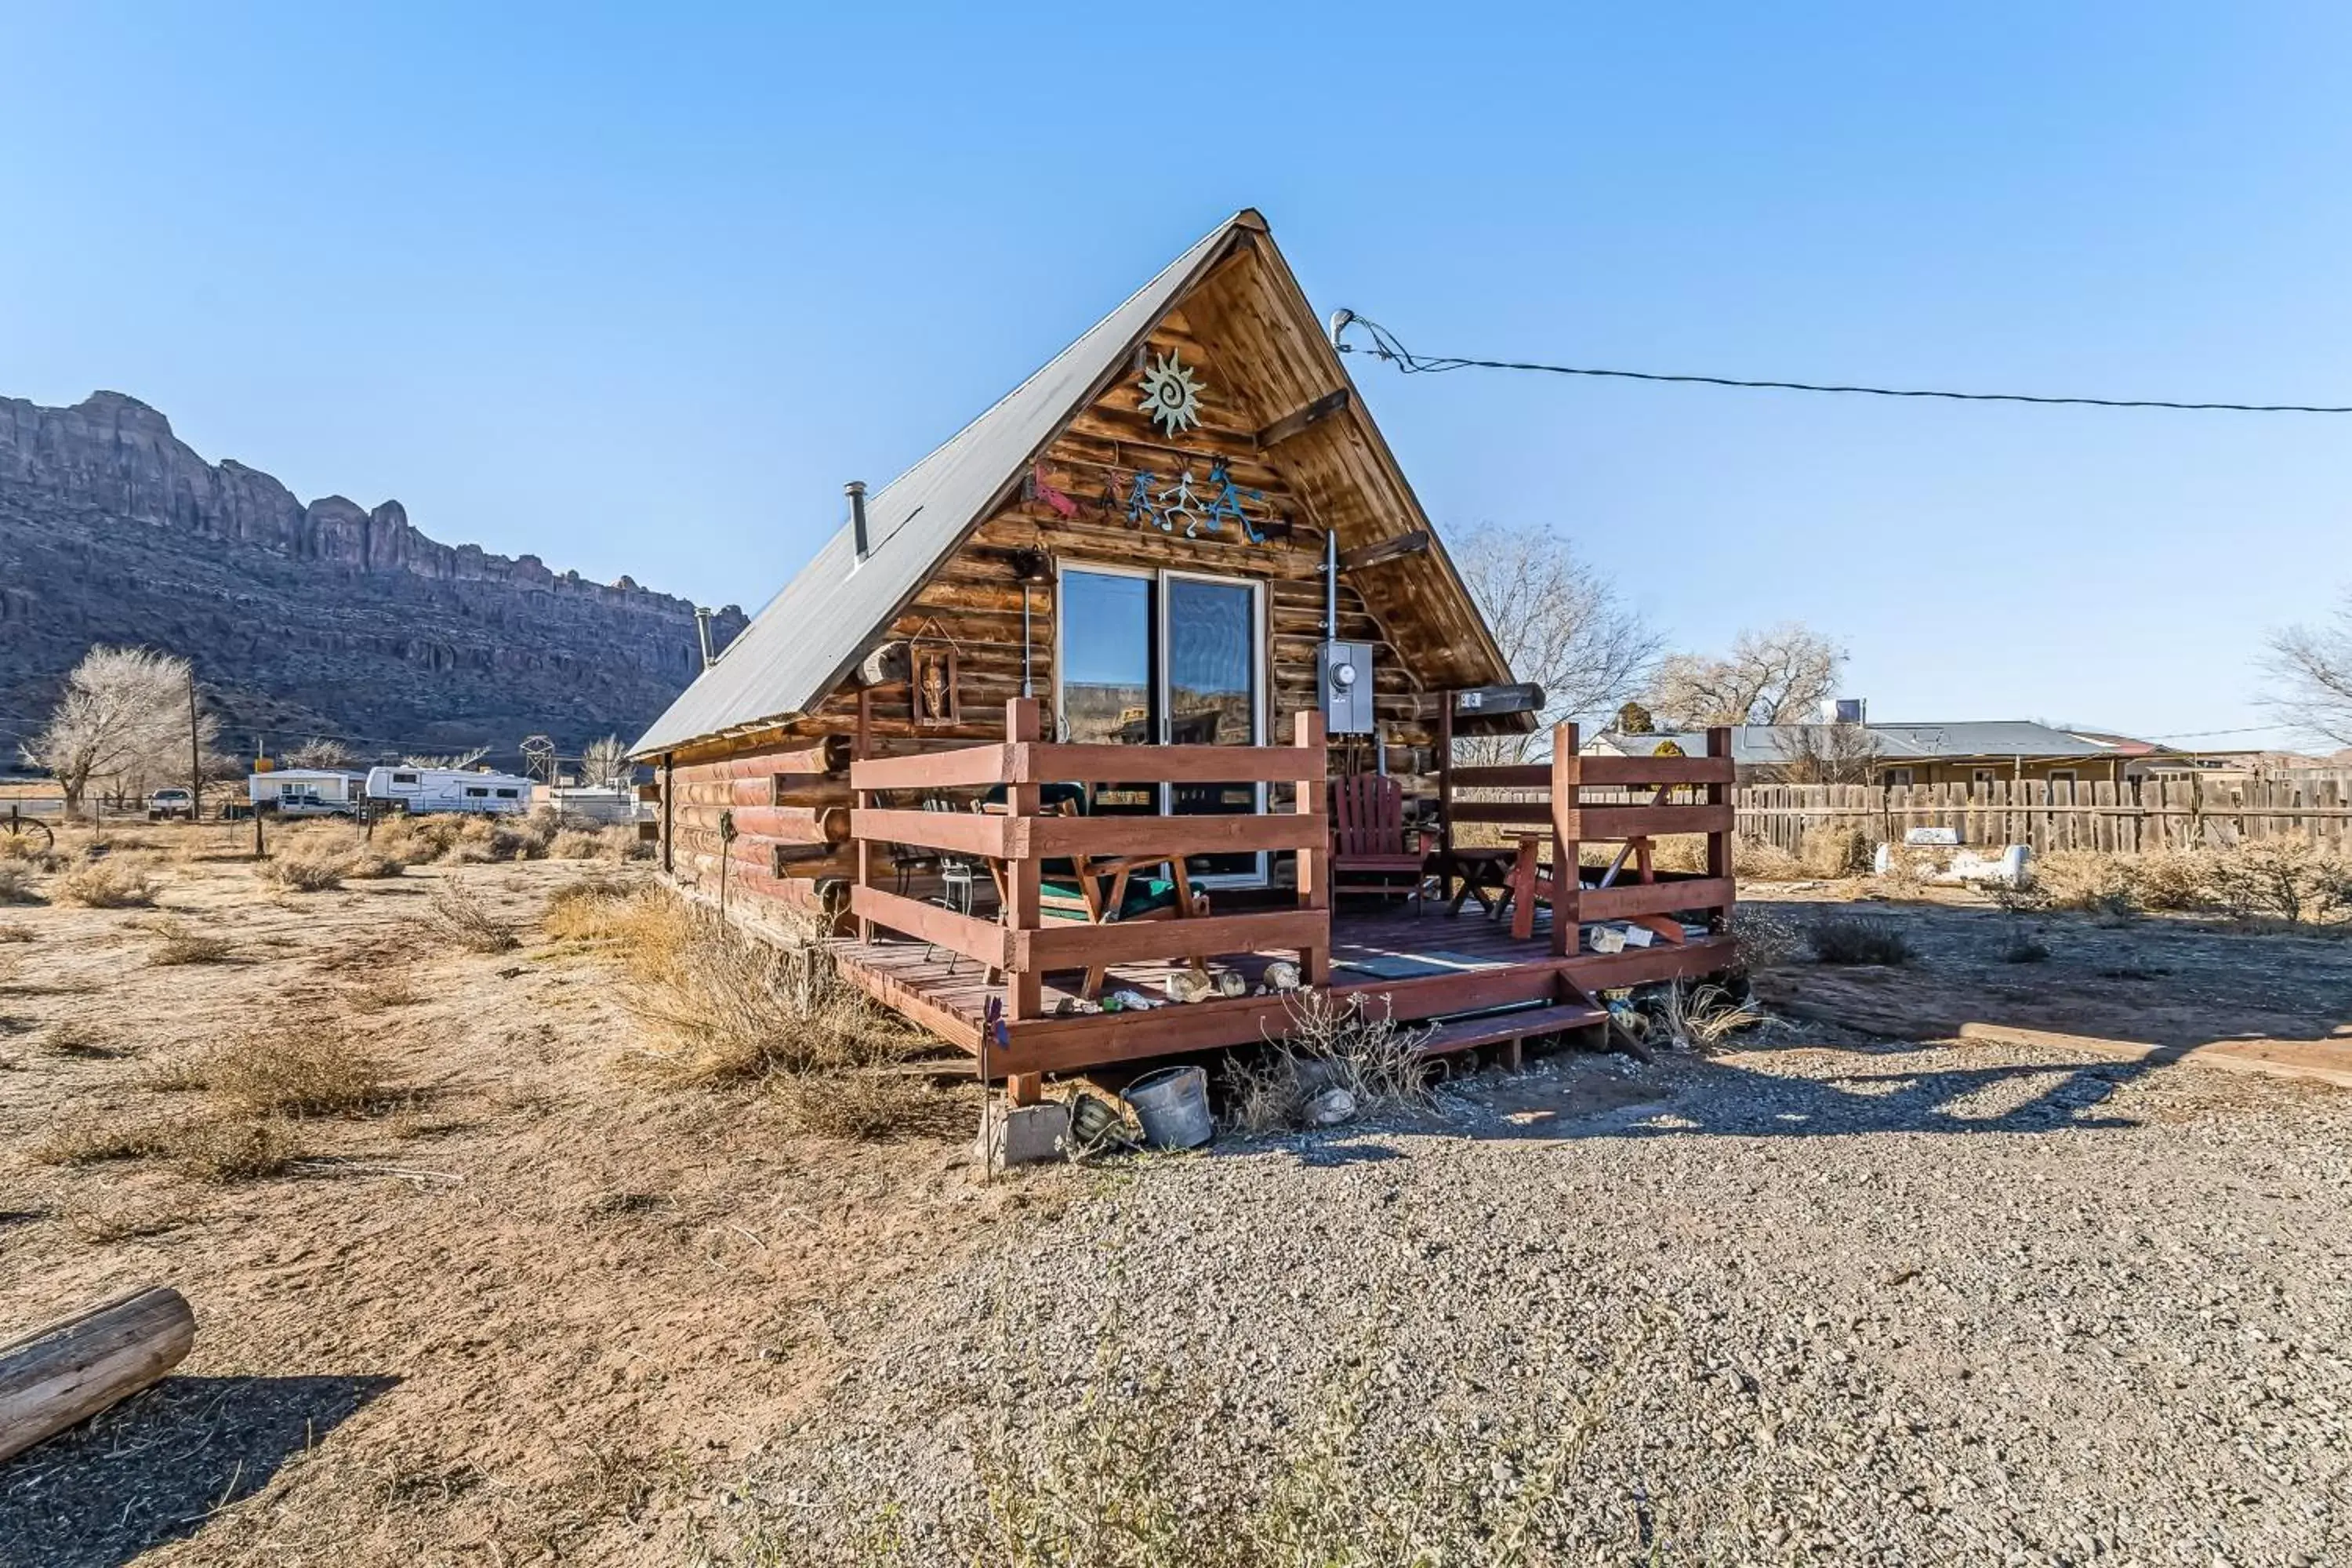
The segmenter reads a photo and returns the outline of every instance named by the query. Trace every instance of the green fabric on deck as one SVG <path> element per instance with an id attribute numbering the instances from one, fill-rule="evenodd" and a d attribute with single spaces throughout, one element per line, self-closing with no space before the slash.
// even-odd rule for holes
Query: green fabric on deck
<path id="1" fill-rule="evenodd" d="M 1112 920 L 1129 920 L 1156 910 L 1174 908 L 1176 895 L 1174 882 L 1169 879 L 1129 877 L 1118 911 Z M 1043 890 L 1048 896 L 1076 901 L 1084 898 L 1076 881 L 1044 880 Z M 1083 910 L 1047 908 L 1044 912 L 1048 919 L 1085 920 Z M 1109 878 L 1097 878 L 1099 895 L 1108 895 Z"/>

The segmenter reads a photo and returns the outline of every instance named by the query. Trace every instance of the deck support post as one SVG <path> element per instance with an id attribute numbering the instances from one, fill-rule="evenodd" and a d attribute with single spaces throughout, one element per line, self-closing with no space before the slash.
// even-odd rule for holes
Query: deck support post
<path id="1" fill-rule="evenodd" d="M 1305 710 L 1294 714 L 1294 743 L 1301 754 L 1295 810 L 1299 814 L 1321 816 L 1328 811 L 1328 762 L 1324 718 L 1319 711 Z M 1328 911 L 1331 904 L 1325 860 L 1328 843 L 1303 844 L 1297 851 L 1296 900 L 1299 909 Z M 1323 945 L 1300 950 L 1301 979 L 1307 985 L 1328 985 L 1331 959 L 1327 921 Z"/>
<path id="2" fill-rule="evenodd" d="M 1032 855 L 1006 862 L 1004 924 L 1012 932 L 1033 931 L 1042 928 L 1041 861 Z M 1034 1019 L 1042 1015 L 1042 975 L 1017 955 L 1006 976 L 1007 993 L 1006 1018 L 1010 1021 Z M 1006 738 L 1010 747 L 1036 743 L 1041 734 L 1040 709 L 1035 698 L 1015 698 L 1006 702 Z M 1006 785 L 1008 817 L 1016 824 L 1032 821 L 1039 815 L 1041 786 L 1034 781 Z M 1017 933 L 1010 944 L 1017 953 L 1023 945 Z M 1026 766 L 1014 769 L 1017 775 L 1028 773 Z"/>
<path id="3" fill-rule="evenodd" d="M 1735 877 L 1732 834 L 1717 830 L 1706 835 L 1706 865 L 1708 877 L 1730 881 Z M 1711 759 L 1729 759 L 1732 753 L 1730 730 L 1725 726 L 1713 726 L 1706 731 L 1706 755 Z M 1709 928 L 1718 932 L 1729 929 L 1736 895 L 1736 885 L 1723 906 L 1710 913 Z M 1713 807 L 1727 804 L 1731 797 L 1729 784 L 1712 783 L 1705 786 L 1705 803 Z"/>
<path id="4" fill-rule="evenodd" d="M 1579 752 L 1579 725 L 1564 721 L 1554 728 L 1549 790 L 1553 846 L 1551 948 L 1554 955 L 1574 957 L 1580 950 L 1580 844 L 1578 835 L 1581 761 Z"/>
<path id="5" fill-rule="evenodd" d="M 1037 1105 L 1042 1102 L 1044 1074 L 1036 1072 L 1015 1072 L 1007 1075 L 1005 1093 L 1008 1105 L 1015 1108 Z"/>
<path id="6" fill-rule="evenodd" d="M 858 717 L 852 750 L 853 762 L 867 756 L 870 741 L 871 695 L 869 691 L 861 689 L 858 695 Z M 873 857 L 871 840 L 861 835 L 856 840 L 856 888 L 872 888 Z M 875 922 L 869 918 L 861 916 L 856 921 L 857 941 L 871 943 L 876 936 Z M 853 791 L 854 806 L 859 810 L 870 808 L 877 804 L 875 792 L 860 789 Z"/>

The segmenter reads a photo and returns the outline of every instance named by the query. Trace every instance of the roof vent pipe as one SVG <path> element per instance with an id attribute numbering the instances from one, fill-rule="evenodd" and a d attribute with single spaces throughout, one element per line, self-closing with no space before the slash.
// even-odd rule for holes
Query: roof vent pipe
<path id="1" fill-rule="evenodd" d="M 854 538 L 856 560 L 861 563 L 867 558 L 870 550 L 866 503 L 866 486 L 863 480 L 851 480 L 845 485 L 845 491 L 849 500 Z"/>
<path id="2" fill-rule="evenodd" d="M 707 670 L 715 663 L 711 635 L 711 621 L 713 611 L 708 606 L 698 606 L 694 613 L 697 623 L 701 654 L 702 668 Z"/>

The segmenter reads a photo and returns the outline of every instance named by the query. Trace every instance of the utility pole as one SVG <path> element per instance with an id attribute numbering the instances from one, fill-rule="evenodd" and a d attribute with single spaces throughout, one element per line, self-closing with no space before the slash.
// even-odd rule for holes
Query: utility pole
<path id="1" fill-rule="evenodd" d="M 191 660 L 188 672 L 187 690 L 191 746 L 191 809 L 190 819 L 192 826 L 201 821 L 203 778 L 203 763 L 195 685 Z"/>

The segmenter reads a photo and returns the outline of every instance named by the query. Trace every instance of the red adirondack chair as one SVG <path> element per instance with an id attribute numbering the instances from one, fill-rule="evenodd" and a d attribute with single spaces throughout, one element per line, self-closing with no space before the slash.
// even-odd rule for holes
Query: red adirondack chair
<path id="1" fill-rule="evenodd" d="M 1332 846 L 1329 862 L 1331 889 L 1334 894 L 1360 893 L 1412 900 L 1416 915 L 1420 911 L 1428 846 L 1423 832 L 1404 826 L 1402 787 L 1395 778 L 1379 774 L 1360 774 L 1334 781 L 1328 797 L 1332 818 Z"/>

